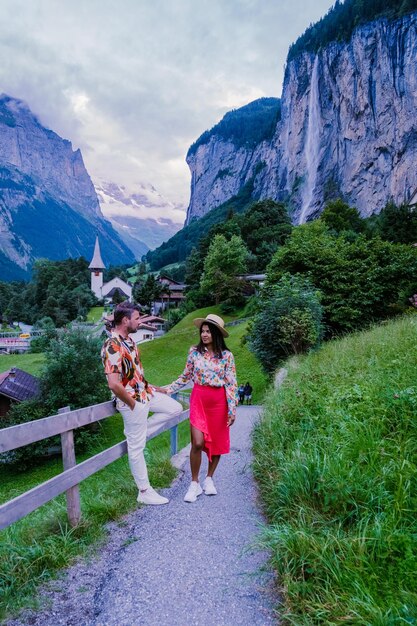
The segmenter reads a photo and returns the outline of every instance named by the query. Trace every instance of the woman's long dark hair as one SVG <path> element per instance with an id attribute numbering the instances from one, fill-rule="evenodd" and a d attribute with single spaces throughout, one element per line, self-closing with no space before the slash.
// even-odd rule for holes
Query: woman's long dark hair
<path id="1" fill-rule="evenodd" d="M 205 350 L 205 346 L 202 341 L 201 338 L 202 327 L 206 324 L 209 328 L 211 333 L 213 346 L 213 351 L 215 356 L 219 358 L 222 356 L 222 351 L 228 349 L 225 343 L 224 338 L 221 332 L 216 325 L 212 324 L 209 322 L 203 322 L 200 327 L 200 341 L 196 347 L 197 351 L 203 354 Z"/>

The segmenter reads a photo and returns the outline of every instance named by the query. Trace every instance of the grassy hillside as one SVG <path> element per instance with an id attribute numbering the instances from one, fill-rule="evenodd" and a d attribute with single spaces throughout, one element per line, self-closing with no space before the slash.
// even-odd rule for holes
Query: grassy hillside
<path id="1" fill-rule="evenodd" d="M 29 353 L 25 354 L 20 354 L 0 355 L 0 373 L 4 372 L 13 367 L 19 368 L 35 376 L 39 376 L 44 362 L 44 355 L 40 353 L 36 353 L 32 354 Z"/>
<path id="2" fill-rule="evenodd" d="M 269 396 L 263 421 L 255 433 L 255 472 L 260 485 L 269 524 L 264 533 L 263 542 L 272 552 L 272 560 L 282 583 L 284 610 L 288 623 L 309 626 L 313 624 L 391 625 L 417 624 L 417 316 L 411 316 L 328 344 L 316 353 L 290 363 L 289 375 L 282 388 Z"/>

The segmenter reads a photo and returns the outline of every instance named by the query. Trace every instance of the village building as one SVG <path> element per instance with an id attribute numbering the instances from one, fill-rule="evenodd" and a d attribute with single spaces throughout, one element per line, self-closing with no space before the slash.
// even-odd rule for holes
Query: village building
<path id="1" fill-rule="evenodd" d="M 160 275 L 157 279 L 159 283 L 163 286 L 164 290 L 160 297 L 154 302 L 153 312 L 158 313 L 172 307 L 178 307 L 185 299 L 185 293 L 186 285 L 178 282 L 164 275 Z"/>
<path id="2" fill-rule="evenodd" d="M 33 399 L 39 396 L 40 392 L 40 382 L 38 378 L 18 368 L 13 368 L 0 374 L 0 417 L 6 415 L 10 409 L 11 405 L 16 402 L 21 402 Z"/>
<path id="3" fill-rule="evenodd" d="M 136 344 L 151 341 L 156 337 L 163 335 L 165 331 L 165 319 L 152 315 L 142 315 L 140 319 L 140 323 L 136 332 L 129 335 L 134 340 Z M 105 324 L 107 334 L 110 336 L 114 318 L 113 312 L 102 317 Z"/>
<path id="4" fill-rule="evenodd" d="M 96 238 L 93 257 L 89 265 L 89 268 L 91 272 L 91 289 L 97 298 L 106 302 L 111 302 L 114 296 L 117 292 L 125 299 L 130 301 L 132 298 L 132 286 L 120 278 L 116 277 L 105 283 L 103 281 L 103 270 L 105 269 L 105 265 L 102 259 L 99 245 L 98 236 Z"/>

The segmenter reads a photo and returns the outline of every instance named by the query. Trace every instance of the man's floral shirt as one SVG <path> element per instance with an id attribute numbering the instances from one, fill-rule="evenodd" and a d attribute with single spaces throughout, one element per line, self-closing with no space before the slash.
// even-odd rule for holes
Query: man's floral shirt
<path id="1" fill-rule="evenodd" d="M 143 403 L 147 402 L 148 398 L 144 376 L 143 367 L 141 363 L 138 349 L 136 343 L 129 337 L 126 339 L 114 331 L 110 337 L 105 342 L 102 349 L 101 355 L 106 375 L 113 373 L 119 374 L 120 380 L 128 393 L 138 401 Z"/>

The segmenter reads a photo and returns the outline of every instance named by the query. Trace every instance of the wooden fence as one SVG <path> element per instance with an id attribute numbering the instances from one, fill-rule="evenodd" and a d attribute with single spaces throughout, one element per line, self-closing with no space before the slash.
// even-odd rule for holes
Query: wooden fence
<path id="1" fill-rule="evenodd" d="M 127 444 L 125 440 L 78 464 L 76 463 L 73 430 L 109 417 L 117 412 L 112 401 L 70 411 L 69 407 L 64 408 L 56 415 L 14 426 L 0 430 L 0 454 L 60 434 L 61 438 L 64 471 L 56 476 L 0 506 L 0 529 L 4 529 L 62 493 L 66 492 L 68 517 L 71 526 L 75 526 L 80 522 L 81 516 L 79 489 L 79 483 L 127 453 Z M 159 419 L 152 416 L 148 421 L 147 440 L 151 439 L 167 430 L 171 430 L 171 455 L 177 452 L 177 425 L 188 418 L 189 411 L 185 410 L 179 415 L 169 419 Z"/>

